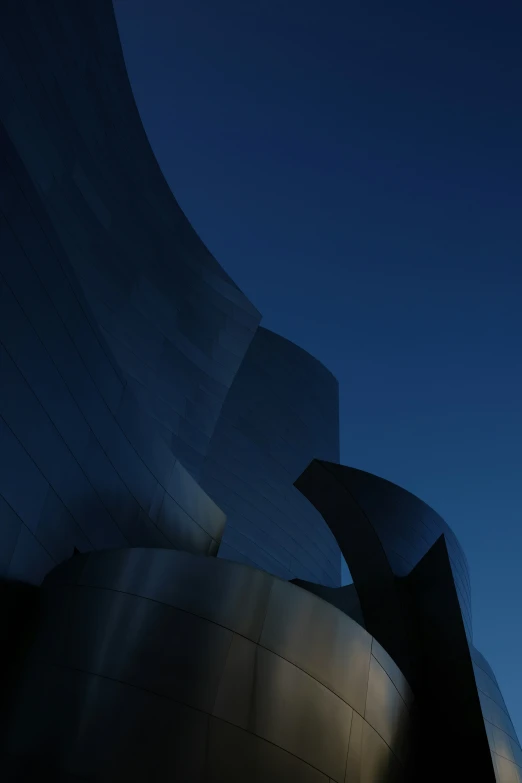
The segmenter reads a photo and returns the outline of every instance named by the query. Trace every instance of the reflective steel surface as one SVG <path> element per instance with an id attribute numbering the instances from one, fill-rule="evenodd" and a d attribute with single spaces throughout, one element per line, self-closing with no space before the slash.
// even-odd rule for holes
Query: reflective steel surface
<path id="1" fill-rule="evenodd" d="M 375 476 L 343 466 L 314 460 L 297 480 L 296 485 L 324 517 L 338 541 L 353 578 L 358 601 L 350 594 L 301 583 L 306 589 L 319 594 L 354 617 L 362 614 L 364 627 L 374 635 L 365 717 L 381 738 L 391 741 L 386 729 L 401 724 L 399 716 L 412 699 L 412 691 L 402 672 L 406 673 L 415 691 L 419 720 L 415 742 L 415 774 L 422 773 L 426 781 L 475 779 L 490 783 L 522 783 L 522 751 L 492 670 L 472 644 L 469 576 L 465 557 L 452 531 L 436 513 L 409 492 Z M 393 737 L 397 757 L 401 756 L 401 736 Z M 381 699 L 390 682 L 394 683 L 393 697 Z M 434 759 L 426 769 L 426 759 Z"/>
<path id="2" fill-rule="evenodd" d="M 470 585 L 466 558 L 454 534 L 438 514 L 406 490 L 368 473 L 339 465 L 338 382 L 317 360 L 289 341 L 259 326 L 260 315 L 196 236 L 169 189 L 154 158 L 133 99 L 110 0 L 4 0 L 0 5 L 0 602 L 5 660 L 0 672 L 0 777 L 8 781 L 158 781 L 230 783 L 388 783 L 392 781 L 522 783 L 522 751 L 492 670 L 472 644 Z M 342 554 L 355 584 L 340 589 Z"/>
<path id="3" fill-rule="evenodd" d="M 498 783 L 522 783 L 522 749 L 494 674 L 486 660 L 476 648 L 472 648 L 471 652 L 475 677 L 482 709 L 489 743 L 495 768 L 495 772 Z"/>
<path id="4" fill-rule="evenodd" d="M 5 0 L 0 9 L 0 408 L 0 577 L 39 584 L 47 572 L 74 552 L 133 546 L 169 547 L 216 556 L 224 531 L 225 507 L 232 517 L 221 555 L 246 562 L 285 578 L 299 577 L 335 585 L 340 581 L 340 551 L 321 517 L 291 485 L 312 458 L 339 459 L 337 380 L 315 359 L 285 339 L 258 327 L 261 316 L 200 241 L 174 198 L 153 155 L 131 92 L 111 0 L 44 1 Z"/>
<path id="5" fill-rule="evenodd" d="M 466 557 L 453 531 L 439 515 L 418 497 L 391 482 L 361 470 L 332 463 L 320 462 L 324 470 L 329 472 L 334 480 L 341 484 L 366 520 L 370 520 L 372 532 L 377 538 L 385 554 L 388 565 L 395 576 L 407 576 L 441 535 L 445 536 L 448 548 L 454 581 L 458 594 L 467 633 L 472 639 L 471 599 L 469 574 Z"/>
<path id="6" fill-rule="evenodd" d="M 39 206 L 70 263 L 102 341 L 103 351 L 114 360 L 126 390 L 150 416 L 148 425 L 192 472 L 198 469 L 228 389 L 261 317 L 202 243 L 175 200 L 159 168 L 143 128 L 128 79 L 111 2 L 107 0 L 75 3 L 6 0 L 1 9 L 2 121 L 36 191 Z M 132 411 L 121 405 L 120 414 L 132 430 Z M 21 212 L 12 210 L 6 220 L 23 225 Z M 34 228 L 25 242 L 37 251 Z M 99 367 L 98 381 L 110 384 Z"/>
<path id="7" fill-rule="evenodd" d="M 7 0 L 0 6 L 0 389 L 0 575 L 38 584 L 50 569 L 73 552 L 124 546 L 163 546 L 216 555 L 226 516 L 193 479 L 199 470 L 223 402 L 261 317 L 200 241 L 169 190 L 151 150 L 132 95 L 110 0 L 74 3 Z"/>
<path id="8" fill-rule="evenodd" d="M 146 780 L 221 781 L 251 779 L 259 781 L 351 781 L 356 773 L 368 783 L 387 781 L 396 768 L 404 771 L 407 760 L 406 740 L 411 730 L 412 697 L 396 666 L 389 665 L 393 680 L 372 653 L 373 638 L 350 617 L 307 591 L 241 564 L 168 550 L 134 549 L 77 555 L 56 569 L 43 583 L 41 621 L 28 655 L 5 747 L 11 766 L 25 766 L 46 758 L 60 772 L 96 780 Z M 259 621 L 246 622 L 245 604 L 249 615 Z M 375 648 L 379 658 L 386 659 L 382 649 Z"/>
<path id="9" fill-rule="evenodd" d="M 202 486 L 227 514 L 227 524 L 220 550 L 222 556 L 260 568 L 284 579 L 300 578 L 332 586 L 341 584 L 341 557 L 338 544 L 321 516 L 293 486 L 293 482 L 313 458 L 339 461 L 339 396 L 337 380 L 319 361 L 290 341 L 264 328 L 258 328 L 224 402 L 221 415 L 214 431 L 200 477 Z"/>

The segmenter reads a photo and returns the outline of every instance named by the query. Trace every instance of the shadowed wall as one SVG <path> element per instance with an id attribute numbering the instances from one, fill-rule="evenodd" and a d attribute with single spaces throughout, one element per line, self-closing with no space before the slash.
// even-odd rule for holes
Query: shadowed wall
<path id="1" fill-rule="evenodd" d="M 339 461 L 339 408 L 337 380 L 320 362 L 295 344 L 264 328 L 259 327 L 231 387 L 213 436 L 201 476 L 202 486 L 227 514 L 227 526 L 220 549 L 220 556 L 257 566 L 282 578 L 301 578 L 337 587 L 341 579 L 341 555 L 337 542 L 320 515 L 292 485 L 295 480 L 313 458 L 322 455 L 332 461 Z"/>

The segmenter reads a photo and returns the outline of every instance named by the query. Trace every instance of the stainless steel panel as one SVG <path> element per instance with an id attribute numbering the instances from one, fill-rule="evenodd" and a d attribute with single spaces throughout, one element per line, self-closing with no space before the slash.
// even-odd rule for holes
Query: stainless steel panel
<path id="1" fill-rule="evenodd" d="M 0 493 L 0 517 L 1 521 L 0 528 L 0 576 L 3 577 L 6 573 L 19 536 L 20 530 L 23 523 L 19 517 L 3 498 Z M 2 424 L 0 419 L 0 441 L 2 436 L 1 433 Z"/>
<path id="2" fill-rule="evenodd" d="M 342 698 L 356 710 L 363 712 L 365 707 L 372 637 L 353 620 L 327 602 L 292 584 L 275 580 L 269 600 L 267 613 L 260 639 L 260 644 L 300 667 Z"/>
<path id="3" fill-rule="evenodd" d="M 361 771 L 359 783 L 403 783 L 403 771 L 402 767 L 385 742 L 371 727 L 368 723 L 364 722 L 363 727 Z M 352 783 L 347 779 L 346 783 Z"/>
<path id="4" fill-rule="evenodd" d="M 315 455 L 338 461 L 339 456 L 337 383 L 331 374 L 306 352 L 264 328 L 259 328 L 234 379 L 212 438 L 201 474 L 202 486 L 220 502 L 232 508 L 223 540 L 231 548 L 230 557 L 236 551 L 249 558 L 260 568 L 267 568 L 284 578 L 299 577 L 339 586 L 341 571 L 339 549 L 324 521 L 311 505 L 307 504 L 291 484 L 290 476 L 297 476 Z M 243 548 L 233 535 L 240 531 L 251 543 Z M 330 548 L 335 554 L 331 563 L 326 562 L 322 550 Z"/>
<path id="5" fill-rule="evenodd" d="M 496 753 L 492 753 L 497 781 L 497 783 L 522 783 L 522 769 L 507 759 Z"/>
<path id="6" fill-rule="evenodd" d="M 486 659 L 478 649 L 474 646 L 470 646 L 470 650 L 472 659 L 475 665 L 482 669 L 494 682 L 498 685 L 495 674 L 492 668 Z"/>
<path id="7" fill-rule="evenodd" d="M 513 740 L 511 740 L 508 734 L 493 724 L 489 724 L 489 728 L 488 737 L 493 744 L 493 750 L 503 757 L 517 764 L 517 761 L 513 753 L 512 744 Z"/>
<path id="8" fill-rule="evenodd" d="M 329 778 L 300 759 L 277 746 L 249 732 L 239 728 L 212 716 L 210 720 L 207 765 L 207 783 L 270 783 L 329 783 Z"/>
<path id="9" fill-rule="evenodd" d="M 217 541 L 221 540 L 226 520 L 226 516 L 200 487 L 193 478 L 184 468 L 180 462 L 176 460 L 166 488 L 194 520 L 213 538 Z"/>
<path id="10" fill-rule="evenodd" d="M 103 551 L 86 557 L 86 564 L 81 576 L 81 584 L 102 587 L 139 595 L 180 608 L 224 626 L 256 641 L 260 635 L 272 581 L 269 575 L 242 565 L 210 557 L 206 558 L 172 550 L 152 549 Z"/>
<path id="11" fill-rule="evenodd" d="M 480 701 L 483 715 L 485 719 L 490 721 L 493 725 L 501 729 L 516 741 L 518 741 L 515 729 L 509 716 L 497 702 L 485 695 L 482 691 L 478 691 Z"/>
<path id="12" fill-rule="evenodd" d="M 476 664 L 474 664 L 474 672 L 477 686 L 483 693 L 491 698 L 501 706 L 505 706 L 504 700 L 499 689 L 497 684 L 486 671 Z"/>
<path id="13" fill-rule="evenodd" d="M 0 493 L 6 501 L 31 531 L 36 530 L 48 491 L 49 484 L 9 427 L 5 423 L 0 434 Z M 2 353 L 0 350 L 0 379 L 3 383 L 2 358 Z"/>
<path id="14" fill-rule="evenodd" d="M 47 574 L 56 564 L 36 538 L 24 524 L 21 524 L 19 534 L 10 561 L 7 572 L 8 579 L 27 582 L 31 584 L 39 585 Z"/>
<path id="15" fill-rule="evenodd" d="M 239 636 L 234 636 L 214 707 L 213 714 L 253 733 L 285 749 L 336 780 L 342 781 L 344 775 L 352 714 L 353 710 L 338 697 L 310 676 L 287 661 Z"/>
<path id="16" fill-rule="evenodd" d="M 60 562 L 71 557 L 75 548 L 82 552 L 86 552 L 92 549 L 92 544 L 75 520 L 50 486 L 39 520 L 35 535 L 44 548 L 56 562 Z"/>
<path id="17" fill-rule="evenodd" d="M 157 523 L 159 529 L 165 536 L 172 547 L 186 551 L 196 553 L 207 553 L 213 540 L 205 530 L 193 520 L 181 506 L 167 492 L 158 514 Z"/>
<path id="18" fill-rule="evenodd" d="M 235 528 L 235 512 L 229 515 L 229 522 L 231 527 L 227 529 L 227 535 L 226 539 L 228 546 L 241 553 L 241 558 L 231 557 L 231 560 L 243 562 L 252 562 L 257 568 L 282 579 L 292 579 L 293 573 L 270 547 L 270 553 L 266 551 L 262 544 Z M 287 563 L 291 562 L 285 558 Z"/>
<path id="19" fill-rule="evenodd" d="M 38 752 L 45 759 L 59 759 L 61 768 L 67 773 L 91 778 L 102 783 L 133 783 L 175 781 L 186 783 L 199 783 L 203 781 L 208 725 L 208 716 L 201 712 L 148 692 L 97 676 L 58 667 L 34 667 L 27 672 L 20 704 L 20 711 L 11 724 L 8 739 L 8 751 L 18 756 Z"/>
<path id="20" fill-rule="evenodd" d="M 402 698 L 391 680 L 382 667 L 372 655 L 370 665 L 367 700 L 364 718 L 379 734 L 394 751 L 399 758 L 404 758 L 406 751 L 406 741 L 409 718 L 407 709 Z"/>
<path id="21" fill-rule="evenodd" d="M 522 749 L 519 743 L 511 739 L 511 748 L 514 760 L 516 764 L 520 767 L 522 767 Z"/>
<path id="22" fill-rule="evenodd" d="M 522 750 L 517 741 L 512 738 L 504 731 L 485 719 L 485 726 L 491 751 L 511 761 L 522 768 Z"/>
<path id="23" fill-rule="evenodd" d="M 345 778 L 345 783 L 360 783 L 361 779 L 362 753 L 363 729 L 365 721 L 356 711 L 353 715 L 349 743 L 349 749 L 347 759 Z"/>
<path id="24" fill-rule="evenodd" d="M 408 708 L 412 705 L 414 698 L 413 693 L 406 679 L 395 662 L 382 646 L 378 643 L 376 639 L 372 640 L 372 654 L 388 675 L 403 699 Z"/>
<path id="25" fill-rule="evenodd" d="M 126 683 L 209 712 L 212 708 L 233 635 L 231 631 L 189 613 L 146 599 L 102 589 L 73 586 L 63 590 L 53 590 L 55 601 L 48 609 L 53 621 L 46 635 L 47 647 L 44 641 L 38 645 L 35 654 L 53 663 L 96 674 Z M 65 599 L 64 593 L 74 592 L 73 605 Z"/>
<path id="26" fill-rule="evenodd" d="M 84 481 L 48 422 L 52 419 L 80 464 L 90 426 L 121 477 L 146 509 L 157 480 L 174 460 L 171 443 L 163 444 L 151 416 L 162 398 L 182 397 L 181 432 L 192 443 L 203 420 L 206 436 L 198 445 L 205 448 L 230 386 L 259 321 L 259 315 L 223 272 L 190 228 L 169 192 L 146 143 L 128 83 L 110 3 L 96 8 L 105 43 L 96 34 L 89 11 L 57 5 L 40 12 L 38 3 L 13 4 L 2 17 L 2 72 L 7 74 L 1 97 L 9 102 L 2 137 L 2 205 L 1 268 L 11 290 L 11 305 L 2 309 L 4 332 L 12 337 L 6 347 L 28 383 L 17 380 L 17 388 L 27 399 L 14 395 L 9 417 L 15 435 L 28 449 L 94 546 L 125 545 L 112 529 L 109 515 L 92 504 L 92 488 Z M 23 472 L 25 496 L 18 497 L 19 483 L 11 477 L 6 496 L 31 530 L 35 530 L 41 481 L 29 464 Z M 146 390 L 141 405 L 126 395 L 122 430 L 113 418 L 128 379 L 120 364 L 125 361 L 126 346 L 137 355 Z M 225 518 L 187 474 L 185 491 L 201 511 L 200 524 L 221 534 Z M 101 327 L 111 327 L 100 315 L 104 306 L 121 341 L 111 357 Z M 3 441 L 0 460 L 7 454 L 6 476 L 17 454 L 17 446 Z M 200 395 L 208 374 L 225 382 L 212 382 L 211 404 Z M 111 493 L 110 515 L 126 517 L 125 510 Z M 89 54 L 91 77 L 86 74 L 86 57 L 78 68 L 78 45 Z M 102 466 L 100 452 L 92 457 L 90 480 Z M 88 517 L 99 518 L 96 540 L 89 533 Z M 221 349 L 221 338 L 237 347 L 233 352 Z M 28 401 L 34 392 L 44 411 Z M 31 427 L 19 413 L 31 411 Z M 113 53 L 109 69 L 103 51 Z M 92 90 L 91 78 L 104 88 Z M 46 448 L 53 458 L 41 461 Z M 162 365 L 150 361 L 161 353 Z M 111 220 L 111 237 L 105 231 Z M 78 148 L 79 133 L 85 143 Z M 130 444 L 136 442 L 140 457 Z"/>

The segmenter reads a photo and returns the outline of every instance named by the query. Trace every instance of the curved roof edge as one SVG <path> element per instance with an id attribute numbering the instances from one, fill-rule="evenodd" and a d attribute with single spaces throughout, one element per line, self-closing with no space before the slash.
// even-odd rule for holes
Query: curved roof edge
<path id="1" fill-rule="evenodd" d="M 270 336 L 271 339 L 278 340 L 285 343 L 292 349 L 302 354 L 305 359 L 317 365 L 339 385 L 339 382 L 335 374 L 319 359 L 300 345 L 288 338 L 273 330 L 263 326 L 261 321 L 258 331 L 263 332 Z"/>

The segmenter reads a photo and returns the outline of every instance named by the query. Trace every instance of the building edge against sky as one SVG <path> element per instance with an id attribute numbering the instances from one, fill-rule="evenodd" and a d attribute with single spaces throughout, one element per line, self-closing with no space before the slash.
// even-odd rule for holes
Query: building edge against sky
<path id="1" fill-rule="evenodd" d="M 2 450 L 6 464 L 0 479 L 5 544 L 3 570 L 8 576 L 39 581 L 50 568 L 74 550 L 131 545 L 182 546 L 196 552 L 217 546 L 223 533 L 224 515 L 197 483 L 222 407 L 258 327 L 260 315 L 200 241 L 175 200 L 154 158 L 133 99 L 110 2 L 78 3 L 73 15 L 65 3 L 54 6 L 29 2 L 4 7 L 1 44 L 3 160 L 2 277 Z M 324 522 L 291 485 L 313 455 L 338 460 L 338 384 L 325 369 L 315 374 L 317 403 L 301 395 L 294 412 L 287 391 L 295 388 L 292 365 L 282 366 L 283 353 L 274 349 L 273 365 L 279 364 L 279 378 L 266 377 L 267 395 L 277 382 L 287 397 L 285 414 L 305 421 L 286 440 L 278 438 L 277 423 L 264 416 L 273 438 L 264 451 L 269 467 L 262 497 L 252 485 L 241 502 L 274 505 L 273 519 L 259 508 L 253 526 L 256 552 L 249 548 L 249 560 L 278 572 L 279 537 L 288 539 L 288 494 L 308 521 L 309 552 L 294 540 L 287 561 L 286 575 L 340 584 L 341 554 Z M 322 366 L 295 346 L 291 359 L 305 368 Z M 255 436 L 243 440 L 251 459 L 250 473 L 260 461 Z M 331 415 L 327 436 L 315 428 L 311 417 Z M 307 449 L 297 466 L 285 462 L 304 440 Z M 207 458 L 204 475 L 214 491 L 218 477 Z M 291 344 L 273 337 L 271 345 L 291 351 Z M 244 558 L 243 547 L 232 547 L 227 556 Z M 28 476 L 35 486 L 31 503 L 26 498 Z M 234 503 L 231 489 L 226 507 Z M 255 358 L 244 369 L 256 367 Z"/>
<path id="2" fill-rule="evenodd" d="M 211 441 L 201 477 L 202 486 L 227 514 L 227 523 L 220 551 L 224 556 L 260 567 L 284 579 L 300 578 L 339 587 L 341 576 L 341 557 L 337 543 L 318 513 L 293 486 L 293 482 L 314 457 L 322 455 L 329 461 L 339 462 L 339 401 L 337 380 L 322 364 L 293 343 L 260 326 L 253 338 L 229 391 Z"/>
<path id="3" fill-rule="evenodd" d="M 17 585 L 44 585 L 15 595 L 33 596 L 41 619 L 24 662 L 19 689 L 8 691 L 9 676 L 18 672 L 16 631 L 27 604 L 15 602 L 6 634 L 14 653 L 4 672 L 9 730 L 2 760 L 13 779 L 29 779 L 43 765 L 69 782 L 88 771 L 86 779 L 163 779 L 166 770 L 186 781 L 260 778 L 273 781 L 377 781 L 407 774 L 408 745 L 432 755 L 439 749 L 444 778 L 474 769 L 501 783 L 522 782 L 522 752 L 492 671 L 472 644 L 470 589 L 466 560 L 453 533 L 436 513 L 401 487 L 339 464 L 338 382 L 318 361 L 289 341 L 259 326 L 261 316 L 198 239 L 168 188 L 150 148 L 130 88 L 110 0 L 5 2 L 0 11 L 0 550 L 5 602 Z M 341 550 L 351 570 L 364 623 L 341 610 Z M 142 751 L 128 739 L 145 736 Z M 456 751 L 462 753 L 455 766 L 446 770 Z"/>

